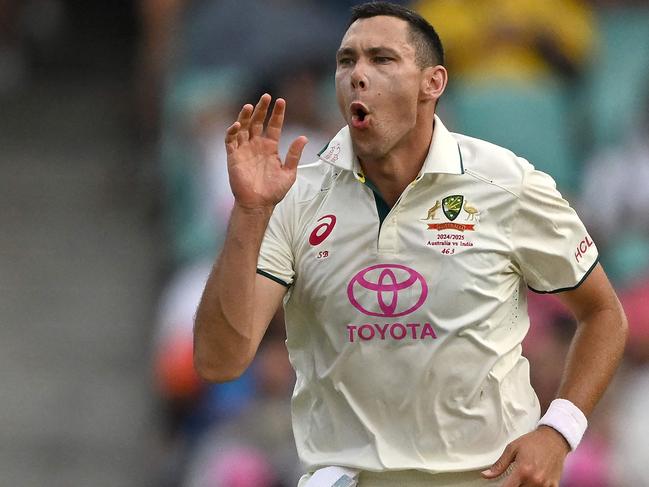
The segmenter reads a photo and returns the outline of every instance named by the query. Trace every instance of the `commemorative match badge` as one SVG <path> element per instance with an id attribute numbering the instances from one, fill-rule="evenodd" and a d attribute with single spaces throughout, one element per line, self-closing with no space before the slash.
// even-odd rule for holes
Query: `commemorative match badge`
<path id="1" fill-rule="evenodd" d="M 474 204 L 470 204 L 463 195 L 448 195 L 435 203 L 428 210 L 425 218 L 419 220 L 427 223 L 427 231 L 436 231 L 436 239 L 426 238 L 426 246 L 435 248 L 445 255 L 451 255 L 474 246 L 473 240 L 468 233 L 476 230 L 479 219 L 480 212 Z M 461 223 L 463 219 L 466 223 Z"/>

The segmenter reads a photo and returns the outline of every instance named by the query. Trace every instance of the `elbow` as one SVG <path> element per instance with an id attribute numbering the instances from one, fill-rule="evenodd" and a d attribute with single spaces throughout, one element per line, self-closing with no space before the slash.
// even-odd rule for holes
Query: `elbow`
<path id="1" fill-rule="evenodd" d="M 250 340 L 239 335 L 233 336 L 222 333 L 213 333 L 218 328 L 215 323 L 199 319 L 201 313 L 197 313 L 194 330 L 193 364 L 195 370 L 201 379 L 211 383 L 221 383 L 236 380 L 244 373 L 252 361 L 254 354 L 251 347 Z M 219 328 L 228 328 L 226 325 Z"/>
<path id="2" fill-rule="evenodd" d="M 627 345 L 629 338 L 629 327 L 627 318 L 624 311 L 621 307 L 620 316 L 620 334 L 622 338 L 623 346 Z"/>
<path id="3" fill-rule="evenodd" d="M 195 348 L 194 351 L 194 368 L 201 379 L 207 382 L 214 383 L 220 383 L 229 382 L 238 379 L 245 371 L 249 365 L 249 361 L 223 361 L 215 360 L 211 358 L 207 358 Z"/>
<path id="4" fill-rule="evenodd" d="M 224 383 L 236 380 L 241 376 L 243 372 L 226 371 L 217 369 L 200 367 L 195 367 L 198 374 L 203 381 L 210 383 Z"/>
<path id="5" fill-rule="evenodd" d="M 621 323 L 622 321 L 621 327 L 622 333 L 625 341 L 628 340 L 629 336 L 629 328 L 628 321 L 623 311 L 622 316 Z"/>
<path id="6" fill-rule="evenodd" d="M 607 333 L 611 342 L 615 344 L 615 352 L 618 357 L 618 361 L 621 360 L 625 353 L 629 351 L 629 327 L 625 312 L 622 306 L 619 302 L 617 308 L 606 322 Z"/>
<path id="7" fill-rule="evenodd" d="M 629 327 L 628 322 L 624 308 L 619 300 L 617 300 L 616 312 L 617 316 L 618 329 L 618 333 L 623 343 L 627 342 L 629 334 Z"/>

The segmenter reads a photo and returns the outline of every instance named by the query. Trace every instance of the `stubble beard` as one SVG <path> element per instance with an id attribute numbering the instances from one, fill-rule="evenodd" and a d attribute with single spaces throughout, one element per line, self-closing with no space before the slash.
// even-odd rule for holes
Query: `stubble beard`
<path id="1" fill-rule="evenodd" d="M 391 142 L 395 135 L 389 130 L 385 130 L 386 127 L 377 120 L 373 120 L 374 124 L 370 129 L 370 132 L 363 132 L 352 138 L 352 143 L 356 156 L 365 161 L 376 161 L 381 160 L 387 157 L 393 145 Z"/>
<path id="2" fill-rule="evenodd" d="M 355 155 L 360 159 L 364 161 L 370 161 L 383 159 L 386 155 L 388 151 L 384 146 L 380 138 L 375 136 L 372 140 L 364 141 L 353 141 L 353 147 Z"/>
<path id="3" fill-rule="evenodd" d="M 352 143 L 355 155 L 363 161 L 374 162 L 378 162 L 386 159 L 404 137 L 396 130 L 380 130 L 380 126 L 374 128 L 373 134 L 363 134 L 359 137 L 352 138 Z"/>

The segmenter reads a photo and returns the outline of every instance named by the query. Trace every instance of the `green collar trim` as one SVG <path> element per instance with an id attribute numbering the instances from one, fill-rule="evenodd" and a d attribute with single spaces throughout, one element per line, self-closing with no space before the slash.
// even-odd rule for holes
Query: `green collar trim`
<path id="1" fill-rule="evenodd" d="M 325 151 L 329 145 L 331 141 L 330 141 L 317 153 L 318 157 L 320 157 Z"/>
<path id="2" fill-rule="evenodd" d="M 463 162 L 462 152 L 461 151 L 459 143 L 457 146 L 460 160 L 461 175 L 465 173 Z"/>
<path id="3" fill-rule="evenodd" d="M 391 209 L 381 195 L 378 189 L 370 179 L 363 175 L 364 180 L 363 184 L 366 184 L 372 191 L 374 195 L 377 212 L 379 219 L 379 230 Z"/>

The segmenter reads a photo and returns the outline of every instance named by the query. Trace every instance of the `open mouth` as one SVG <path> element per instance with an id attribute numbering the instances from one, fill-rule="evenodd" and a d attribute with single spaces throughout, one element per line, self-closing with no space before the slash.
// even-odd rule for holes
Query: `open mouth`
<path id="1" fill-rule="evenodd" d="M 358 102 L 353 102 L 350 107 L 352 126 L 356 128 L 366 128 L 369 124 L 369 118 L 368 120 L 369 111 L 367 107 L 362 103 Z"/>

